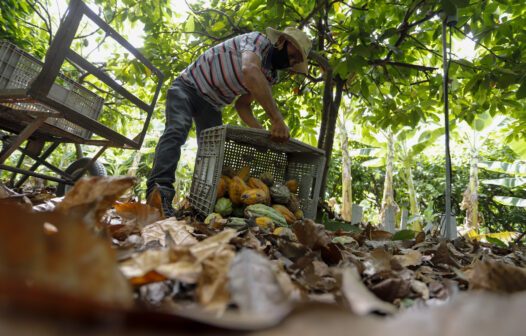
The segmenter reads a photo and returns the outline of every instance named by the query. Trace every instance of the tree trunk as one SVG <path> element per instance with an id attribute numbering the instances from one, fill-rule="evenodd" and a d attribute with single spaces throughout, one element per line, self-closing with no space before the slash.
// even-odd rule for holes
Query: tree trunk
<path id="1" fill-rule="evenodd" d="M 405 165 L 405 169 L 406 173 L 407 183 L 409 194 L 410 208 L 410 212 L 412 216 L 419 216 L 420 214 L 417 198 L 416 192 L 414 186 L 414 181 L 412 176 L 412 172 L 411 163 L 407 162 Z M 422 231 L 422 226 L 420 220 L 415 220 L 412 225 L 415 231 Z"/>
<path id="2" fill-rule="evenodd" d="M 323 199 L 326 191 L 328 174 L 329 169 L 331 160 L 334 141 L 335 130 L 339 107 L 341 100 L 343 89 L 344 81 L 338 80 L 336 84 L 336 91 L 335 96 L 333 101 L 331 102 L 326 130 L 326 132 L 323 149 L 325 152 L 326 159 L 323 176 L 322 182 L 320 190 L 320 198 Z"/>
<path id="3" fill-rule="evenodd" d="M 136 177 L 138 169 L 140 162 L 141 156 L 142 158 L 142 153 L 139 151 L 135 151 L 134 156 L 132 163 L 132 164 L 128 170 L 127 175 L 128 176 Z"/>
<path id="4" fill-rule="evenodd" d="M 349 145 L 349 141 L 345 124 L 345 119 L 342 114 L 342 120 L 338 120 L 339 127 L 341 135 L 342 166 L 342 207 L 341 214 L 344 220 L 350 222 L 352 218 L 352 184 L 351 167 L 351 163 L 349 154 L 348 149 Z"/>
<path id="5" fill-rule="evenodd" d="M 382 202 L 382 207 L 380 212 L 381 218 L 380 222 L 384 223 L 385 213 L 386 209 L 390 206 L 394 206 L 395 210 L 395 215 L 400 210 L 398 206 L 394 200 L 393 175 L 393 169 L 395 153 L 394 152 L 394 136 L 393 132 L 389 129 L 387 139 L 388 140 L 387 147 L 387 151 L 386 170 L 385 175 L 383 195 Z"/>
<path id="6" fill-rule="evenodd" d="M 478 151 L 476 148 L 472 148 L 470 158 L 470 178 L 468 186 L 463 194 L 463 199 L 461 205 L 461 210 L 466 210 L 466 215 L 464 221 L 464 226 L 468 229 L 473 229 L 478 235 L 479 231 L 478 206 L 478 189 L 479 185 L 478 178 Z"/>

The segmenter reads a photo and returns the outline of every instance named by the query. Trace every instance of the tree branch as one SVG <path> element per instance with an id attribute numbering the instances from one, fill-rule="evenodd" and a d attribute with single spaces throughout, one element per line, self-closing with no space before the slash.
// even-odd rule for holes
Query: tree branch
<path id="1" fill-rule="evenodd" d="M 302 29 L 305 25 L 314 15 L 315 14 L 322 9 L 325 4 L 328 3 L 329 0 L 323 0 L 299 23 L 298 26 L 299 29 Z"/>
<path id="2" fill-rule="evenodd" d="M 377 60 L 369 61 L 369 64 L 375 66 L 381 66 L 390 65 L 394 67 L 401 67 L 413 69 L 420 71 L 434 71 L 438 69 L 438 68 L 412 64 L 399 62 L 390 61 L 386 59 L 382 59 L 384 60 Z"/>

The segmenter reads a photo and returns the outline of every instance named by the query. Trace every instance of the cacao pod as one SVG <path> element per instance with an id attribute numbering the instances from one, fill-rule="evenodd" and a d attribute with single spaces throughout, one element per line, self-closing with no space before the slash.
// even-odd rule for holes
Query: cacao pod
<path id="1" fill-rule="evenodd" d="M 229 195 L 232 202 L 236 205 L 242 205 L 241 196 L 248 188 L 246 184 L 240 177 L 236 176 L 233 177 L 229 185 Z"/>
<path id="2" fill-rule="evenodd" d="M 276 185 L 270 188 L 270 192 L 271 198 L 274 203 L 281 204 L 288 204 L 289 200 L 290 200 L 291 194 L 288 188 L 284 185 L 280 184 L 276 184 Z"/>
<path id="3" fill-rule="evenodd" d="M 287 204 L 288 209 L 293 213 L 299 209 L 300 209 L 300 202 L 298 198 L 295 194 L 291 194 L 291 197 L 288 203 Z"/>
<path id="4" fill-rule="evenodd" d="M 226 225 L 233 228 L 238 228 L 242 227 L 246 225 L 246 220 L 245 218 L 235 217 L 230 217 L 227 219 L 227 223 Z"/>
<path id="5" fill-rule="evenodd" d="M 270 192 L 268 187 L 264 182 L 259 179 L 251 177 L 248 182 L 249 186 L 256 189 L 262 189 L 265 193 L 265 203 L 268 205 L 270 205 Z"/>
<path id="6" fill-rule="evenodd" d="M 256 204 L 252 205 L 248 205 L 245 209 L 245 218 L 254 217 L 267 217 L 271 219 L 275 225 L 280 226 L 287 226 L 287 222 L 281 213 L 269 206 L 262 204 Z"/>
<path id="7" fill-rule="evenodd" d="M 232 207 L 232 203 L 230 199 L 222 197 L 218 199 L 214 208 L 214 211 L 222 216 L 227 216 L 231 214 L 233 210 Z"/>
<path id="8" fill-rule="evenodd" d="M 266 200 L 266 196 L 265 192 L 261 189 L 247 189 L 241 196 L 241 202 L 246 205 L 248 205 L 260 203 L 264 203 Z"/>
<path id="9" fill-rule="evenodd" d="M 221 198 L 221 197 L 225 196 L 225 195 L 229 189 L 229 184 L 230 180 L 229 178 L 225 176 L 221 176 L 219 182 L 217 193 L 217 199 Z"/>
<path id="10" fill-rule="evenodd" d="M 233 178 L 235 175 L 235 171 L 232 167 L 228 166 L 224 166 L 222 169 L 222 175 L 228 176 L 229 178 Z"/>
<path id="11" fill-rule="evenodd" d="M 205 218 L 204 223 L 205 224 L 209 225 L 212 221 L 213 220 L 222 219 L 222 216 L 220 214 L 216 213 L 211 213 Z"/>
<path id="12" fill-rule="evenodd" d="M 250 176 L 250 166 L 246 166 L 242 168 L 237 172 L 237 176 L 239 176 L 243 181 L 247 182 Z"/>
<path id="13" fill-rule="evenodd" d="M 280 204 L 276 204 L 272 205 L 272 208 L 276 210 L 280 213 L 282 214 L 286 221 L 289 225 L 293 223 L 296 219 L 294 215 L 289 209 L 284 206 Z"/>
<path id="14" fill-rule="evenodd" d="M 298 182 L 296 180 L 292 179 L 293 180 L 288 180 L 285 184 L 291 193 L 296 193 L 298 189 Z"/>
<path id="15" fill-rule="evenodd" d="M 259 226 L 264 229 L 266 229 L 272 231 L 274 230 L 274 224 L 272 220 L 268 217 L 264 216 L 266 217 L 259 217 L 255 220 L 258 225 Z"/>
<path id="16" fill-rule="evenodd" d="M 304 218 L 304 214 L 302 210 L 300 209 L 299 209 L 295 211 L 294 214 L 296 218 L 297 219 L 299 220 Z"/>
<path id="17" fill-rule="evenodd" d="M 274 177 L 271 173 L 267 172 L 266 172 L 260 175 L 261 182 L 262 180 L 268 187 L 272 187 L 274 184 Z"/>

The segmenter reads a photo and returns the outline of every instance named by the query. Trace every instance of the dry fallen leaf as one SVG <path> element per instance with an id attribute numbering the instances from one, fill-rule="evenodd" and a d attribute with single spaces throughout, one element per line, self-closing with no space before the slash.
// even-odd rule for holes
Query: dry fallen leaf
<path id="1" fill-rule="evenodd" d="M 526 290 L 526 269 L 514 266 L 505 264 L 501 262 L 487 260 L 480 262 L 475 265 L 474 271 L 470 279 L 469 289 L 474 290 L 484 290 L 502 293 L 511 293 Z"/>
<path id="2" fill-rule="evenodd" d="M 128 305 L 132 303 L 132 294 L 130 286 L 118 269 L 115 254 L 108 241 L 95 235 L 88 230 L 84 221 L 89 216 L 82 207 L 53 212 L 37 213 L 18 205 L 0 200 L 0 211 L 3 219 L 0 228 L 0 280 L 22 287 L 29 285 L 33 288 L 47 288 L 56 292 L 103 303 L 119 305 Z M 43 228 L 46 223 L 53 226 L 58 230 L 53 235 L 46 234 Z"/>
<path id="3" fill-rule="evenodd" d="M 133 186 L 135 179 L 131 177 L 118 177 L 120 178 L 92 176 L 92 177 L 82 177 L 65 196 L 63 201 L 57 205 L 56 210 L 63 211 L 76 207 L 83 207 L 90 210 L 91 217 L 87 223 L 88 227 L 93 228 L 97 225 L 107 209 L 111 208 L 120 195 L 121 195 L 129 188 Z"/>
<path id="4" fill-rule="evenodd" d="M 228 273 L 231 263 L 235 256 L 235 248 L 231 245 L 220 246 L 216 245 L 216 251 L 207 255 L 207 259 L 202 261 L 203 271 L 199 280 L 196 292 L 198 301 L 206 310 L 213 310 L 221 314 L 226 308 L 230 302 L 230 294 L 228 290 Z"/>
<path id="5" fill-rule="evenodd" d="M 346 267 L 346 268 L 342 270 L 342 287 L 341 289 L 343 294 L 350 306 L 353 312 L 358 315 L 365 315 L 375 311 L 389 314 L 393 314 L 397 311 L 395 306 L 381 300 L 377 297 L 363 284 L 359 275 L 355 268 Z"/>
<path id="6" fill-rule="evenodd" d="M 160 220 L 162 216 L 158 209 L 152 207 L 148 205 L 137 202 L 133 202 L 123 203 L 115 202 L 114 207 L 119 216 L 121 216 L 124 220 L 124 224 L 132 226 L 136 226 L 139 230 L 150 224 Z"/>
<path id="7" fill-rule="evenodd" d="M 277 314 L 282 315 L 288 308 L 286 298 L 276 278 L 269 260 L 260 254 L 250 249 L 242 249 L 236 256 L 232 262 L 228 275 L 229 280 L 228 289 L 231 295 L 233 301 L 240 309 L 242 313 L 259 313 L 269 315 Z"/>
<path id="8" fill-rule="evenodd" d="M 165 232 L 169 233 L 176 245 L 186 246 L 187 245 L 193 245 L 199 242 L 197 240 L 190 232 L 193 228 L 187 225 L 185 221 L 179 221 L 173 217 L 167 219 L 155 222 L 143 228 L 141 232 L 145 245 L 151 241 L 158 240 L 161 246 L 166 246 L 165 238 L 166 236 Z"/>
<path id="9" fill-rule="evenodd" d="M 397 255 L 393 256 L 393 259 L 397 260 L 400 265 L 404 267 L 420 265 L 422 256 L 421 252 L 417 250 L 408 250 L 406 251 L 402 251 L 406 253 L 402 255 Z"/>
<path id="10" fill-rule="evenodd" d="M 238 232 L 232 229 L 226 229 L 221 232 L 198 243 L 190 247 L 190 251 L 196 258 L 197 262 L 201 262 L 213 254 L 217 254 L 220 249 L 227 246 L 229 242 L 233 237 L 237 236 Z"/>
<path id="11" fill-rule="evenodd" d="M 147 199 L 146 202 L 147 205 L 158 210 L 162 217 L 165 217 L 164 210 L 163 212 L 162 205 L 162 201 L 160 193 L 157 186 L 155 184 L 153 191 L 149 194 Z"/>
<path id="12" fill-rule="evenodd" d="M 317 224 L 313 221 L 309 219 L 305 219 L 303 220 L 294 222 L 292 225 L 292 228 L 297 237 L 299 242 L 312 249 L 319 249 L 323 247 L 326 248 L 331 241 L 325 230 L 323 225 Z"/>
<path id="13" fill-rule="evenodd" d="M 166 264 L 170 262 L 170 251 L 167 249 L 163 249 L 161 250 L 147 250 L 141 253 L 135 255 L 130 259 L 124 261 L 120 263 L 120 268 L 123 274 L 128 278 L 134 278 L 143 276 L 147 273 L 154 270 L 158 266 Z"/>

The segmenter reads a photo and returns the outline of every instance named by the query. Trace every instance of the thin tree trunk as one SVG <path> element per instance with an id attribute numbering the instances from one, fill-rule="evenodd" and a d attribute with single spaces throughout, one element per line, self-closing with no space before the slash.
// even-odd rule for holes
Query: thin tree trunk
<path id="1" fill-rule="evenodd" d="M 342 207 L 341 214 L 344 220 L 350 222 L 352 219 L 352 183 L 351 166 L 351 162 L 348 150 L 349 145 L 349 141 L 345 124 L 345 119 L 342 113 L 342 120 L 338 120 L 339 127 L 341 135 L 342 166 Z"/>
<path id="2" fill-rule="evenodd" d="M 142 155 L 140 151 L 135 151 L 135 154 L 132 163 L 131 167 L 128 169 L 127 176 L 130 176 L 134 177 L 136 176 Z"/>
<path id="3" fill-rule="evenodd" d="M 385 213 L 386 209 L 390 206 L 395 206 L 395 214 L 398 212 L 399 208 L 394 199 L 393 176 L 394 156 L 395 158 L 394 147 L 394 136 L 393 132 L 389 129 L 387 139 L 388 140 L 387 147 L 387 153 L 386 168 L 382 201 L 381 218 L 380 222 L 384 223 Z"/>
<path id="4" fill-rule="evenodd" d="M 326 160 L 324 170 L 322 182 L 320 190 L 320 198 L 323 199 L 326 191 L 328 174 L 329 169 L 332 155 L 333 144 L 337 118 L 343 90 L 344 81 L 339 80 L 336 84 L 336 91 L 334 99 L 330 105 L 330 111 L 326 130 L 326 134 L 323 148 L 325 151 Z"/>
<path id="5" fill-rule="evenodd" d="M 420 214 L 418 204 L 417 197 L 414 185 L 414 181 L 412 176 L 412 172 L 411 163 L 409 162 L 405 164 L 405 168 L 408 188 L 409 194 L 410 208 L 410 212 L 412 216 L 419 216 Z M 422 226 L 420 220 L 415 220 L 412 225 L 415 231 L 422 231 Z"/>
<path id="6" fill-rule="evenodd" d="M 463 194 L 463 199 L 461 205 L 461 210 L 466 210 L 466 215 L 464 221 L 464 226 L 468 229 L 472 229 L 479 233 L 478 205 L 478 189 L 479 185 L 478 178 L 478 151 L 474 146 L 471 150 L 470 161 L 470 177 L 469 184 Z"/>

